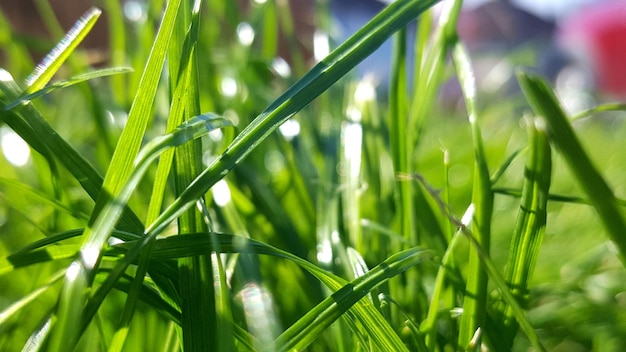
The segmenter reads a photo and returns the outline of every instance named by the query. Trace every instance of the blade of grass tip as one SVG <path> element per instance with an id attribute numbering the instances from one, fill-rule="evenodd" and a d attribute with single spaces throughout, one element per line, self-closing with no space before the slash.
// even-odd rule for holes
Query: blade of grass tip
<path id="1" fill-rule="evenodd" d="M 31 94 L 38 90 L 42 89 L 50 80 L 69 56 L 90 31 L 102 12 L 96 8 L 91 8 L 78 20 L 65 36 L 37 66 L 34 71 L 26 80 L 27 88 L 26 93 Z"/>
<path id="2" fill-rule="evenodd" d="M 312 101 L 355 66 L 373 52 L 391 35 L 439 0 L 407 0 L 394 2 L 354 35 L 331 53 L 269 106 L 242 131 L 219 158 L 197 177 L 194 181 L 162 214 L 150 227 L 149 233 L 154 236 L 159 233 L 174 219 L 189 207 L 238 164 L 260 143 L 279 126 Z"/>
<path id="3" fill-rule="evenodd" d="M 547 215 L 547 206 L 551 175 L 551 152 L 543 121 L 539 119 L 528 119 L 528 128 L 530 151 L 526 164 L 525 175 L 521 201 L 516 225 L 511 242 L 511 247 L 507 264 L 508 269 L 505 277 L 511 288 L 511 292 L 521 306 L 525 306 L 527 295 L 528 284 L 535 266 L 545 230 Z M 505 350 L 510 350 L 518 328 L 517 323 L 510 308 L 505 306 L 504 315 L 504 334 L 498 338 L 499 342 Z"/>
<path id="4" fill-rule="evenodd" d="M 587 154 L 578 139 L 555 95 L 546 82 L 538 76 L 518 71 L 517 75 L 523 92 L 536 115 L 543 117 L 547 126 L 548 135 L 563 157 L 574 176 L 591 201 L 610 238 L 617 247 L 620 253 L 619 258 L 626 267 L 626 223 L 620 209 L 619 204 L 613 192 Z"/>
<path id="5" fill-rule="evenodd" d="M 468 53 L 462 44 L 457 41 L 452 51 L 452 56 L 465 100 L 466 108 L 471 126 L 474 152 L 474 178 L 472 202 L 475 208 L 473 222 L 474 231 L 477 235 L 477 241 L 483 249 L 485 257 L 489 255 L 490 239 L 490 229 L 493 206 L 493 195 L 488 167 L 487 166 L 480 127 L 477 120 L 476 95 L 476 87 L 474 75 Z M 460 347 L 465 348 L 470 344 L 477 330 L 483 326 L 485 319 L 488 276 L 481 264 L 479 254 L 475 251 L 470 251 L 467 275 L 466 293 L 463 302 L 463 313 L 461 317 L 458 342 Z M 480 346 L 480 336 L 478 336 L 475 346 Z"/>
<path id="6" fill-rule="evenodd" d="M 73 346 L 78 338 L 79 329 L 74 328 L 76 323 L 82 321 L 86 290 L 90 287 L 94 272 L 97 268 L 100 255 L 104 246 L 123 210 L 126 203 L 152 161 L 156 159 L 164 150 L 181 145 L 189 141 L 205 135 L 213 129 L 230 125 L 229 121 L 222 118 L 215 118 L 210 115 L 201 115 L 182 125 L 174 132 L 156 139 L 147 144 L 138 155 L 134 170 L 128 181 L 119 192 L 113 195 L 110 201 L 104 204 L 101 212 L 90 226 L 86 228 L 83 235 L 84 239 L 78 258 L 71 264 L 66 273 L 65 282 L 62 290 L 57 314 L 58 320 L 53 328 L 50 348 L 51 352 L 64 350 L 63 346 Z M 83 323 L 90 322 L 90 318 Z M 89 301 L 94 301 L 95 297 Z"/>

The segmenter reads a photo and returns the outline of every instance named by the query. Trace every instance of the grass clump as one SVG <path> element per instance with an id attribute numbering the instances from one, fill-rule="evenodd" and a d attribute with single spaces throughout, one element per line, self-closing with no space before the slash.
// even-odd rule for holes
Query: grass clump
<path id="1" fill-rule="evenodd" d="M 24 167 L 0 160 L 1 233 L 0 274 L 5 288 L 0 296 L 0 350 L 184 350 L 195 351 L 270 350 L 380 350 L 385 351 L 504 350 L 575 348 L 611 351 L 625 345 L 623 268 L 625 228 L 617 186 L 621 174 L 593 143 L 607 141 L 601 123 L 589 123 L 590 136 L 581 136 L 541 77 L 520 71 L 517 76 L 530 108 L 520 129 L 516 99 L 501 99 L 496 106 L 485 106 L 477 89 L 470 57 L 455 32 L 462 1 L 445 2 L 437 17 L 430 9 L 437 1 L 397 0 L 307 71 L 303 53 L 291 52 L 291 75 L 277 69 L 279 33 L 295 37 L 289 5 L 276 1 L 250 5 L 244 16 L 232 2 L 173 1 L 148 3 L 143 23 L 125 22 L 117 1 L 102 2 L 110 20 L 110 68 L 94 69 L 74 54 L 101 12 L 95 8 L 84 16 L 32 75 L 22 65 L 10 64 L 1 72 L 0 96 L 3 136 L 18 134 L 34 153 Z M 369 80 L 352 77 L 349 72 L 391 36 L 395 40 L 387 92 L 377 92 Z M 439 91 L 452 74 L 460 81 L 465 106 L 461 113 L 437 105 Z M 9 64 L 25 56 L 26 43 L 18 41 L 5 50 Z M 407 25 L 419 16 L 414 43 L 407 43 Z M 240 40 L 236 33 L 244 27 L 256 33 L 253 40 Z M 559 299 L 584 308 L 575 313 Z M 587 114 L 621 109 L 615 104 Z M 564 241 L 570 250 L 565 256 L 559 244 Z M 607 236 L 595 235 L 603 225 Z"/>

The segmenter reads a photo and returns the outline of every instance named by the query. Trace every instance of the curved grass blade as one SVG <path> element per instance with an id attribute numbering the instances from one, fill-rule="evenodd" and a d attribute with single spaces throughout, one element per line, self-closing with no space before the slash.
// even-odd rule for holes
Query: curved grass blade
<path id="1" fill-rule="evenodd" d="M 478 112 L 476 106 L 476 87 L 474 74 L 468 54 L 463 45 L 457 41 L 452 51 L 452 55 L 464 96 L 472 134 L 474 153 L 474 181 L 472 193 L 472 203 L 475 208 L 472 224 L 477 237 L 477 241 L 483 250 L 482 256 L 489 256 L 491 219 L 493 207 L 493 193 L 491 189 L 491 182 L 482 140 L 482 133 L 477 120 Z M 485 319 L 488 277 L 487 273 L 481 264 L 481 255 L 475 251 L 470 251 L 467 275 L 466 293 L 463 302 L 463 314 L 461 318 L 458 342 L 460 347 L 465 348 L 470 344 L 477 330 L 483 326 Z M 476 347 L 481 345 L 480 338 L 476 342 Z"/>
<path id="2" fill-rule="evenodd" d="M 12 102 L 6 105 L 1 109 L 5 112 L 14 109 L 19 106 L 35 99 L 46 95 L 57 89 L 69 87 L 77 84 L 97 78 L 105 77 L 123 73 L 132 72 L 132 68 L 126 67 L 112 67 L 114 68 L 109 68 L 97 70 L 74 76 L 66 80 L 53 83 L 33 92 L 34 93 L 27 94 Z"/>
<path id="3" fill-rule="evenodd" d="M 157 138 L 144 147 L 137 157 L 135 168 L 128 181 L 119 192 L 111 197 L 111 201 L 106 203 L 92 225 L 88 226 L 83 234 L 84 240 L 79 257 L 69 267 L 66 274 L 66 281 L 61 294 L 58 313 L 58 321 L 52 332 L 51 351 L 62 350 L 64 345 L 72 345 L 77 341 L 76 330 L 71 325 L 82 319 L 86 291 L 91 285 L 91 279 L 97 266 L 101 252 L 115 224 L 121 215 L 127 201 L 150 164 L 154 160 L 167 149 L 181 145 L 190 140 L 201 137 L 214 129 L 230 125 L 229 121 L 222 118 L 216 118 L 212 115 L 200 115 L 177 128 L 173 133 Z"/>
<path id="4" fill-rule="evenodd" d="M 37 66 L 35 70 L 26 80 L 27 88 L 26 93 L 31 94 L 43 88 L 48 83 L 64 62 L 76 48 L 89 32 L 102 12 L 98 9 L 92 7 L 78 20 L 65 36 Z"/>
<path id="5" fill-rule="evenodd" d="M 589 117 L 594 114 L 603 112 L 616 111 L 626 111 L 626 104 L 620 103 L 608 103 L 606 104 L 602 104 L 592 108 L 582 111 L 571 117 L 571 121 L 573 121 L 584 118 Z"/>
<path id="6" fill-rule="evenodd" d="M 535 113 L 543 118 L 547 126 L 548 135 L 563 156 L 574 176 L 591 201 L 607 231 L 608 236 L 616 245 L 620 253 L 619 258 L 626 267 L 626 222 L 619 208 L 619 204 L 613 192 L 587 154 L 575 134 L 569 122 L 554 93 L 543 79 L 536 75 L 519 71 L 517 75 L 524 94 Z"/>

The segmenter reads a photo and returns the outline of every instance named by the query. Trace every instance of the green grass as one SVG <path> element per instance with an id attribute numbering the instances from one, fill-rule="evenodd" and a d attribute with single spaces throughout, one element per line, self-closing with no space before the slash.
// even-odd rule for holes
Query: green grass
<path id="1" fill-rule="evenodd" d="M 575 350 L 620 351 L 626 344 L 626 296 L 624 197 L 623 148 L 623 104 L 609 104 L 568 117 L 544 79 L 520 70 L 517 77 L 523 92 L 515 97 L 477 91 L 470 55 L 458 40 L 455 27 L 462 1 L 446 2 L 438 18 L 429 9 L 436 0 L 399 0 L 308 70 L 305 52 L 290 51 L 291 75 L 280 75 L 273 66 L 282 33 L 294 44 L 298 36 L 287 4 L 279 1 L 252 4 L 245 14 L 229 1 L 149 1 L 142 22 L 125 21 L 118 1 L 103 1 L 111 36 L 108 68 L 92 69 L 78 46 L 101 12 L 92 9 L 52 51 L 46 63 L 37 67 L 27 57 L 29 42 L 13 33 L 6 18 L 0 15 L 1 47 L 5 55 L 0 82 L 1 139 L 14 132 L 27 142 L 33 154 L 25 166 L 16 166 L 0 157 L 0 350 L 219 351 L 251 350 L 382 351 L 525 350 Z M 351 70 L 386 40 L 394 40 L 388 91 L 376 91 L 369 80 L 355 77 Z M 459 112 L 439 105 L 438 94 L 450 77 L 459 78 L 465 105 Z M 237 39 L 237 25 L 246 21 L 256 33 L 251 45 Z M 61 28 L 43 0 L 38 5 L 52 34 Z M 406 25 L 419 15 L 416 43 L 407 43 Z M 318 28 L 329 29 L 325 4 L 318 4 Z M 293 137 L 278 129 L 296 122 L 300 132 Z"/>

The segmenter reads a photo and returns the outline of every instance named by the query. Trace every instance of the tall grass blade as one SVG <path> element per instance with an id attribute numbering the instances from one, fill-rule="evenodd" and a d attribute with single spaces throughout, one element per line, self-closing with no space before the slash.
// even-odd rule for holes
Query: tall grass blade
<path id="1" fill-rule="evenodd" d="M 522 307 L 526 306 L 526 302 L 528 298 L 528 285 L 533 273 L 545 230 L 547 218 L 547 204 L 549 197 L 549 190 L 551 178 L 551 151 L 543 122 L 539 119 L 532 120 L 528 119 L 529 153 L 524 174 L 525 176 L 520 207 L 514 233 L 511 242 L 511 247 L 507 264 L 506 279 L 510 286 L 512 294 L 518 301 Z M 506 307 L 504 313 L 504 333 L 499 340 L 503 349 L 510 349 L 518 329 L 517 323 L 510 308 Z"/>
<path id="2" fill-rule="evenodd" d="M 604 225 L 609 237 L 617 247 L 620 253 L 619 258 L 626 267 L 626 222 L 619 208 L 619 204 L 613 192 L 585 151 L 575 134 L 565 114 L 553 92 L 545 81 L 538 76 L 520 71 L 517 76 L 524 93 L 535 114 L 544 118 L 547 125 L 547 130 L 550 140 L 554 143 L 581 187 L 586 193 L 597 212 L 600 219 Z"/>
<path id="3" fill-rule="evenodd" d="M 50 84 L 29 94 L 24 95 L 14 101 L 3 106 L 2 109 L 5 112 L 12 110 L 21 105 L 48 94 L 58 89 L 68 87 L 97 78 L 105 77 L 123 73 L 132 72 L 132 68 L 120 67 L 115 67 L 113 68 L 109 68 L 96 70 L 75 76 L 68 79 Z"/>
<path id="4" fill-rule="evenodd" d="M 493 195 L 488 167 L 482 139 L 482 134 L 478 121 L 478 113 L 476 103 L 476 86 L 475 79 L 468 53 L 461 42 L 457 42 L 453 49 L 452 55 L 463 92 L 472 133 L 472 137 L 474 152 L 474 180 L 472 194 L 472 203 L 475 209 L 472 224 L 473 230 L 477 237 L 477 241 L 483 250 L 482 256 L 489 256 L 491 225 L 491 218 L 493 210 Z M 459 346 L 467 349 L 471 341 L 476 344 L 476 348 L 481 345 L 480 336 L 476 341 L 472 341 L 478 329 L 484 328 L 486 309 L 488 276 L 481 264 L 480 254 L 475 251 L 470 251 L 467 275 L 467 281 L 459 332 Z"/>

